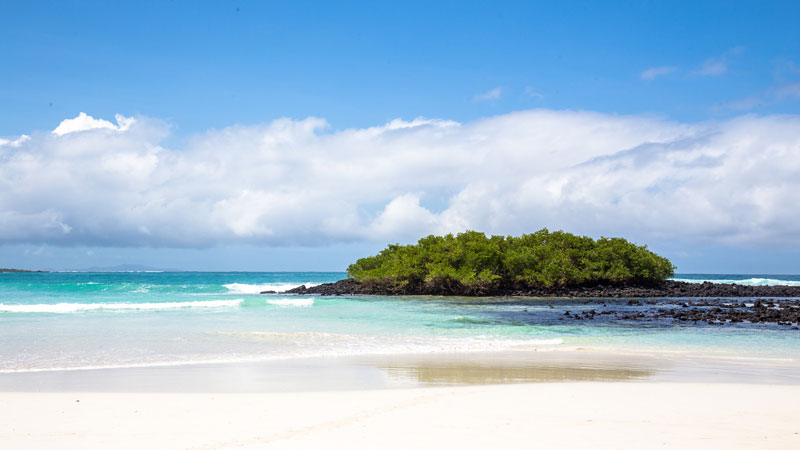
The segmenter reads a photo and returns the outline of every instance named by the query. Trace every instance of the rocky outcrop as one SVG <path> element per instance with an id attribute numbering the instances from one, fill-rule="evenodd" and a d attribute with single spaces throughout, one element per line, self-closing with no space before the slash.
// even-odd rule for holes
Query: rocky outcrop
<path id="1" fill-rule="evenodd" d="M 766 297 L 770 298 L 791 297 L 800 297 L 800 286 L 747 286 L 731 284 L 701 283 L 689 283 L 668 280 L 662 283 L 650 285 L 605 285 L 562 287 L 535 287 L 512 284 L 501 284 L 489 287 L 468 287 L 458 284 L 416 285 L 408 284 L 402 285 L 394 283 L 359 282 L 352 279 L 346 279 L 331 283 L 327 283 L 311 287 L 301 286 L 285 292 L 303 295 L 434 295 L 459 296 L 494 296 L 559 297 L 588 298 L 630 298 L 683 297 L 693 298 L 706 297 Z"/>

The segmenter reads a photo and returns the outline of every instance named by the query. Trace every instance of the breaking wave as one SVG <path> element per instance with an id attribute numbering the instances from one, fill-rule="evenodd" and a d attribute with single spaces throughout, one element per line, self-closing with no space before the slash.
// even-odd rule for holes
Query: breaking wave
<path id="1" fill-rule="evenodd" d="M 800 281 L 769 278 L 757 278 L 740 279 L 715 279 L 711 278 L 703 279 L 675 278 L 674 281 L 693 283 L 700 283 L 707 282 L 723 284 L 734 284 L 748 286 L 800 286 Z"/>
<path id="2" fill-rule="evenodd" d="M 244 299 L 234 299 L 232 300 L 218 300 L 174 302 L 132 303 L 68 303 L 46 304 L 0 304 L 0 312 L 15 313 L 71 313 L 96 310 L 101 311 L 136 310 L 160 310 L 190 308 L 216 308 L 235 307 L 241 305 Z"/>
<path id="3" fill-rule="evenodd" d="M 244 294 L 259 294 L 260 292 L 267 291 L 283 292 L 301 285 L 305 285 L 307 287 L 315 286 L 321 283 L 306 282 L 308 283 L 276 283 L 256 284 L 234 283 L 224 284 L 223 286 L 230 292 Z"/>

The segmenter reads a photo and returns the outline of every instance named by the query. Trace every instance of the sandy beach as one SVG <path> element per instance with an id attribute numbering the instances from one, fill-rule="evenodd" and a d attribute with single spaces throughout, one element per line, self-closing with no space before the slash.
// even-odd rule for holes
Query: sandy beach
<path id="1" fill-rule="evenodd" d="M 593 351 L 471 353 L 302 359 L 258 363 L 12 373 L 0 374 L 0 448 L 120 449 L 375 448 L 685 448 L 797 448 L 800 444 L 800 389 L 796 362 L 765 358 L 761 359 L 676 357 L 665 353 L 640 355 Z"/>
<path id="2" fill-rule="evenodd" d="M 364 448 L 658 448 L 791 449 L 800 445 L 800 386 L 724 384 L 599 382 L 549 383 L 351 391 L 240 394 L 166 393 L 0 393 L 0 447 L 11 449 L 78 449 L 101 448 L 133 449 Z"/>

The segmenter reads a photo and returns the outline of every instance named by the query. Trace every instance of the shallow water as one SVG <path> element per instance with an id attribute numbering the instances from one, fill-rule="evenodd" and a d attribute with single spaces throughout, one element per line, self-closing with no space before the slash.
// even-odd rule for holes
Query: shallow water
<path id="1" fill-rule="evenodd" d="M 592 349 L 639 354 L 662 354 L 711 357 L 733 361 L 800 361 L 800 332 L 785 326 L 744 324 L 718 326 L 678 324 L 672 321 L 630 322 L 600 315 L 594 320 L 564 320 L 565 311 L 602 308 L 573 299 L 517 299 L 417 297 L 315 297 L 284 295 L 259 295 L 260 290 L 285 290 L 300 284 L 315 284 L 342 279 L 343 273 L 211 273 L 177 272 L 169 273 L 22 273 L 0 274 L 0 373 L 119 367 L 147 367 L 191 364 L 234 363 L 313 357 L 420 354 L 460 354 L 470 352 L 532 351 Z M 607 301 L 617 310 L 643 308 L 619 300 Z"/>

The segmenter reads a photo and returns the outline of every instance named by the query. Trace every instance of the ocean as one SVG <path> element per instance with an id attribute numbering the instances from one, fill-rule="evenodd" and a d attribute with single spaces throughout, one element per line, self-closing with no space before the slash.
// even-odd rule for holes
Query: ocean
<path id="1" fill-rule="evenodd" d="M 800 331 L 786 326 L 760 324 L 684 325 L 670 321 L 641 323 L 599 318 L 591 321 L 563 321 L 565 311 L 577 312 L 589 307 L 574 299 L 533 299 L 413 297 L 317 297 L 282 294 L 260 295 L 263 290 L 283 291 L 300 284 L 311 285 L 343 279 L 345 273 L 295 272 L 278 273 L 208 272 L 147 272 L 113 273 L 52 272 L 48 273 L 0 273 L 0 373 L 13 373 L 110 368 L 128 368 L 287 360 L 295 358 L 413 354 L 442 355 L 476 352 L 599 350 L 633 354 L 667 354 L 770 361 L 800 361 Z M 697 282 L 708 281 L 747 284 L 800 284 L 800 275 L 733 275 L 679 274 L 675 279 Z M 634 309 L 641 306 L 627 306 L 619 300 L 619 306 Z"/>

